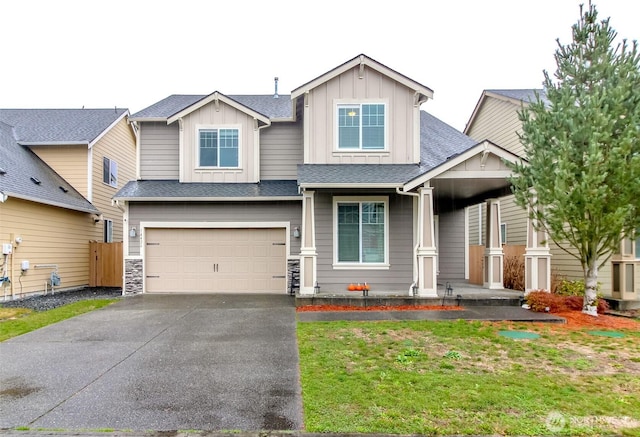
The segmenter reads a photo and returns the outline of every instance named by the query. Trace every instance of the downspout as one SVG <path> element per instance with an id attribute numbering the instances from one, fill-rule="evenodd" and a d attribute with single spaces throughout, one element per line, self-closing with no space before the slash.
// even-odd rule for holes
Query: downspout
<path id="1" fill-rule="evenodd" d="M 416 242 L 413 253 L 413 275 L 414 275 L 412 284 L 410 286 L 409 293 L 411 296 L 415 296 L 415 288 L 418 284 L 418 251 L 420 243 L 420 237 L 421 236 L 417 235 Z M 414 197 L 419 199 L 420 195 L 416 193 L 401 191 L 400 187 L 396 187 L 396 192 L 398 195 L 402 195 Z M 416 234 L 418 234 L 419 224 L 416 224 Z M 418 201 L 418 207 L 420 206 Z"/>

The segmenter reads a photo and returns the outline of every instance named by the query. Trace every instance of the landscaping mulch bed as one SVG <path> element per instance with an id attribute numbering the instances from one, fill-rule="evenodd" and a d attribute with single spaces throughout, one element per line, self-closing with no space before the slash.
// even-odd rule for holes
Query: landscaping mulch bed
<path id="1" fill-rule="evenodd" d="M 566 319 L 566 324 L 559 326 L 561 327 L 578 329 L 585 328 L 631 329 L 632 330 L 640 330 L 640 321 L 612 315 L 600 314 L 596 317 L 585 314 L 580 311 L 564 311 L 560 312 L 554 312 L 553 314 Z"/>
<path id="2" fill-rule="evenodd" d="M 457 306 L 425 305 L 419 305 L 369 306 L 357 306 L 335 305 L 306 305 L 295 308 L 297 312 L 313 312 L 328 311 L 332 312 L 341 311 L 346 311 L 350 312 L 355 311 L 432 311 L 459 311 L 464 309 L 463 307 Z"/>
<path id="3" fill-rule="evenodd" d="M 52 309 L 78 301 L 92 299 L 110 299 L 122 297 L 122 289 L 118 287 L 86 287 L 81 289 L 72 291 L 64 291 L 46 294 L 47 295 L 34 295 L 19 299 L 0 302 L 0 307 L 9 308 L 27 308 L 36 311 L 44 311 Z"/>

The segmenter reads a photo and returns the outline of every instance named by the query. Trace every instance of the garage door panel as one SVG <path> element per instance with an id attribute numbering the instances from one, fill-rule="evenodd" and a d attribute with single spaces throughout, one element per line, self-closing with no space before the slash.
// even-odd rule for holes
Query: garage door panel
<path id="1" fill-rule="evenodd" d="M 285 228 L 267 229 L 263 228 L 231 229 L 192 229 L 147 229 L 145 235 L 145 271 L 147 292 L 182 292 L 195 293 L 218 292 L 252 292 L 281 293 L 286 290 L 286 238 Z"/>

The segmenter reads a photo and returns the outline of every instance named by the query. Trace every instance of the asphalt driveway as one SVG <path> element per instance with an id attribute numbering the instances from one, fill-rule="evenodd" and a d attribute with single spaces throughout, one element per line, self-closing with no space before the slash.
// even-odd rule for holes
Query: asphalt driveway
<path id="1" fill-rule="evenodd" d="M 81 429 L 178 430 L 294 430 L 302 428 L 302 411 L 295 329 L 295 310 L 292 297 L 284 295 L 145 295 L 126 298 L 111 306 L 0 343 L 0 429 L 24 426 L 31 428 Z"/>

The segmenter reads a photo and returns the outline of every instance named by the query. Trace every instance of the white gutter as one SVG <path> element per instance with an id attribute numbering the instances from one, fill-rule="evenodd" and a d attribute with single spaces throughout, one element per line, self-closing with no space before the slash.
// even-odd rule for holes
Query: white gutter
<path id="1" fill-rule="evenodd" d="M 416 232 L 417 236 L 416 241 L 416 245 L 414 246 L 413 261 L 413 275 L 414 275 L 412 284 L 411 284 L 409 292 L 411 296 L 414 296 L 414 292 L 415 288 L 418 284 L 418 251 L 420 243 L 419 227 L 419 223 L 416 223 Z M 399 187 L 396 187 L 396 192 L 398 195 L 402 195 L 414 197 L 419 199 L 420 195 L 416 193 L 401 191 Z M 420 208 L 420 203 L 418 199 L 418 208 Z"/>

